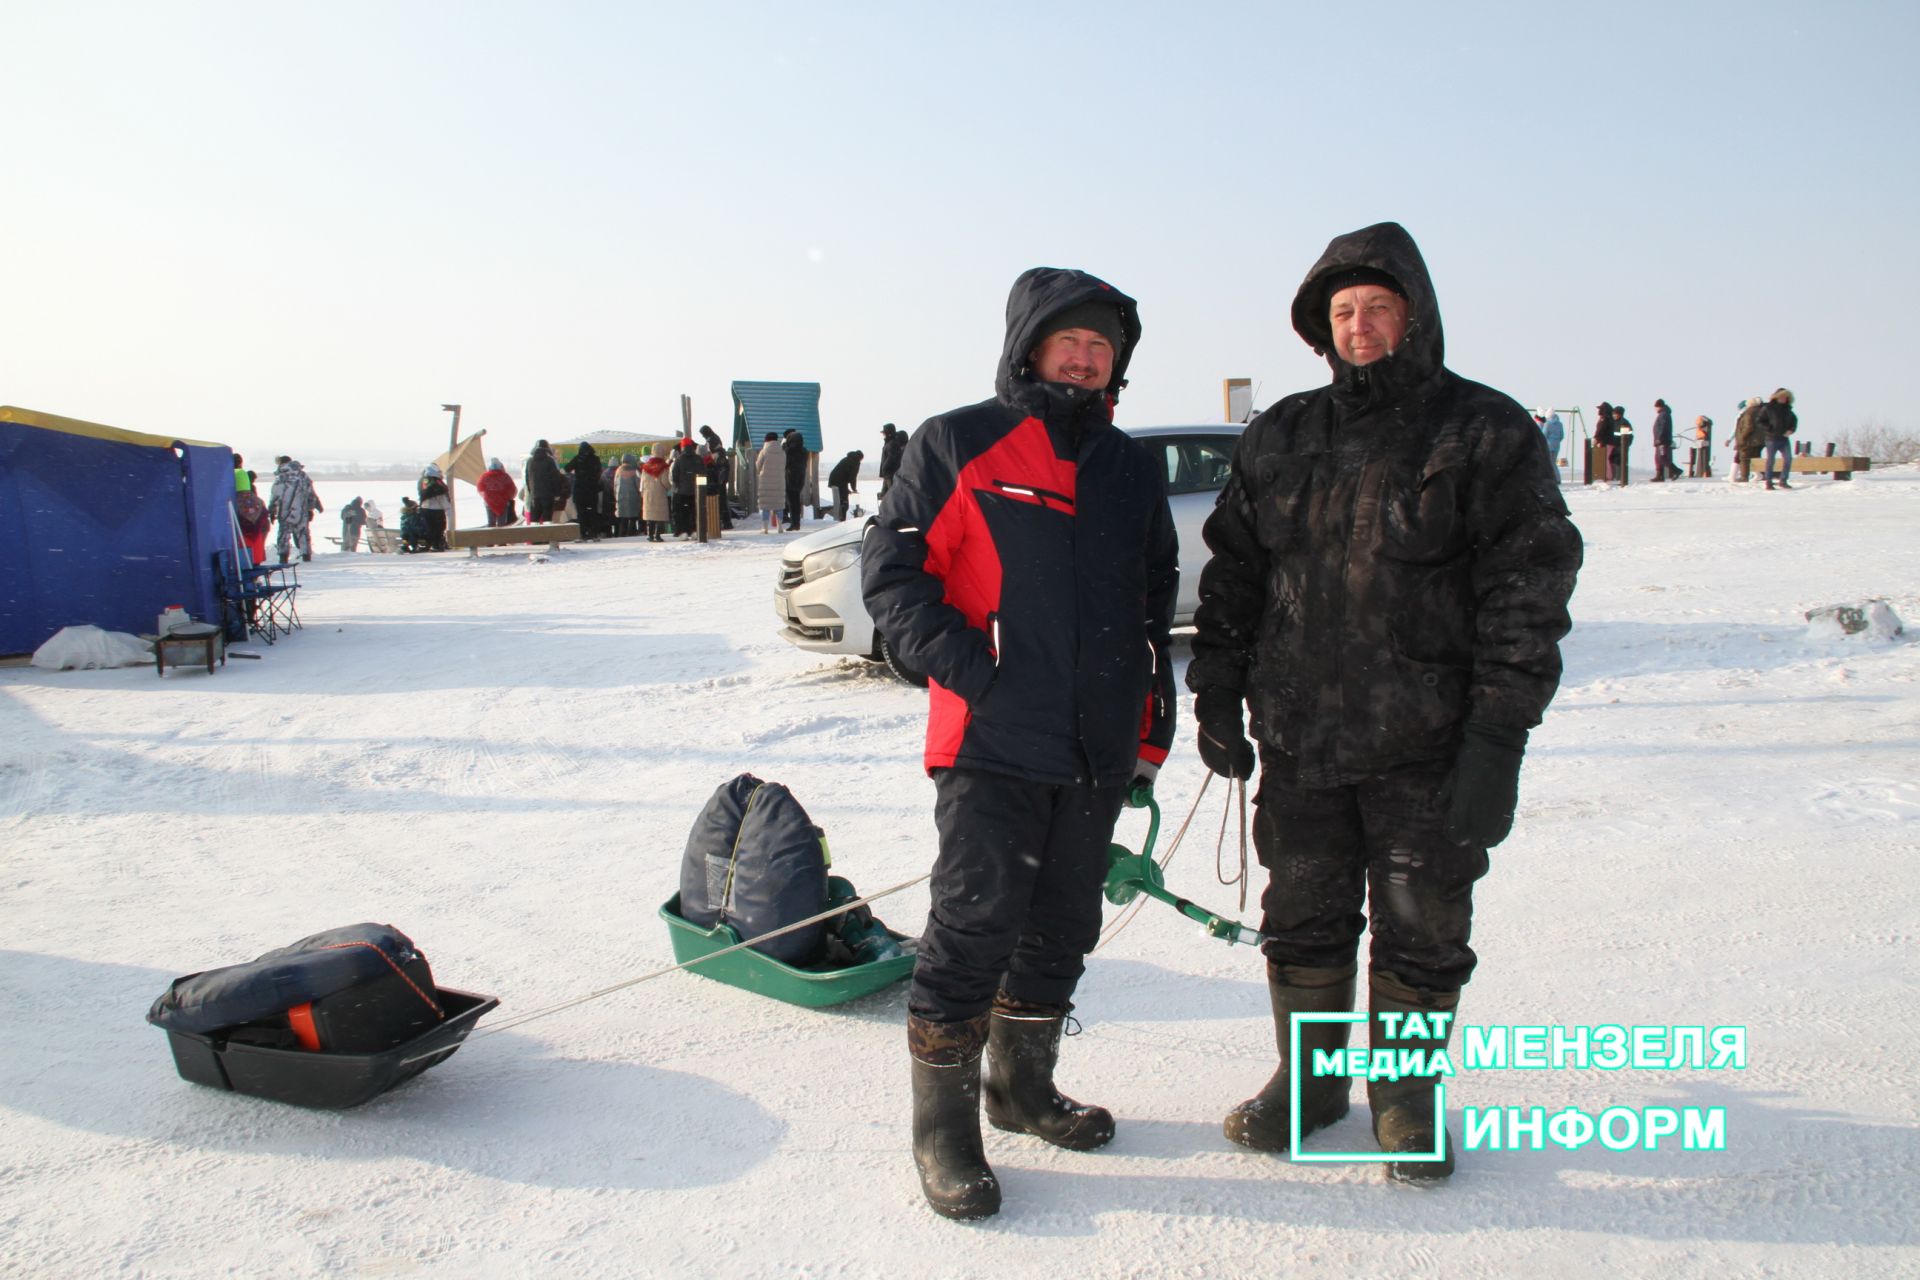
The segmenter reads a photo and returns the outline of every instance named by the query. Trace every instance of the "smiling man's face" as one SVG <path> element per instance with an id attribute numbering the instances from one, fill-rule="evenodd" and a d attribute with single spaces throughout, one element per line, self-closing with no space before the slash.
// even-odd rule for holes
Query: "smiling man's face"
<path id="1" fill-rule="evenodd" d="M 1030 355 L 1030 364 L 1038 380 L 1096 389 L 1106 389 L 1112 376 L 1115 352 L 1109 339 L 1095 330 L 1084 328 L 1070 328 L 1057 331 L 1044 339 Z"/>

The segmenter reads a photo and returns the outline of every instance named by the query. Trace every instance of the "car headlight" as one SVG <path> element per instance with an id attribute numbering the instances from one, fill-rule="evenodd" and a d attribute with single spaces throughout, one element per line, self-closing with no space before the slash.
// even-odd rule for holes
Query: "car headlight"
<path id="1" fill-rule="evenodd" d="M 851 568 L 859 563 L 861 551 L 860 544 L 856 542 L 806 556 L 801 563 L 801 581 L 807 582 Z"/>

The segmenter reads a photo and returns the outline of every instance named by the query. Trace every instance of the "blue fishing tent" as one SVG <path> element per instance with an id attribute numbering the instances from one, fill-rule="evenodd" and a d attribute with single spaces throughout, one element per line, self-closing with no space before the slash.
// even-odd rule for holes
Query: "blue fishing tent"
<path id="1" fill-rule="evenodd" d="M 65 625 L 91 624 L 113 631 L 152 632 L 157 615 L 169 605 L 182 605 L 198 620 L 220 619 L 213 553 L 235 550 L 232 452 L 227 446 L 147 434 L 0 405 L 0 655 L 32 652 Z"/>

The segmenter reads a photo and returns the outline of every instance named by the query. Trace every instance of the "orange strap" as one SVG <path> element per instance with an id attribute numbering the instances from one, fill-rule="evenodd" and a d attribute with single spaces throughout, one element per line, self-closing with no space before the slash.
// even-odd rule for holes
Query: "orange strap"
<path id="1" fill-rule="evenodd" d="M 311 1002 L 291 1007 L 287 1012 L 289 1024 L 300 1045 L 304 1050 L 317 1052 L 321 1050 L 319 1035 L 313 1016 Z"/>

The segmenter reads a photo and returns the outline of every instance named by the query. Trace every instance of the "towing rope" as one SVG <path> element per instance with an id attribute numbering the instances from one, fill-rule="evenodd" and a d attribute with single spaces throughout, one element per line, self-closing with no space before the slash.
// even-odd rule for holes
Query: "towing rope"
<path id="1" fill-rule="evenodd" d="M 483 1030 L 477 1030 L 467 1037 L 469 1043 L 619 992 L 643 983 L 752 946 L 842 914 L 912 887 L 929 879 L 932 873 L 928 872 L 883 890 L 832 907 L 817 914 L 680 963 L 663 967 L 577 997 L 502 1020 Z M 402 1061 L 402 1066 L 443 1055 L 448 1051 L 443 1047 Z"/>
<path id="2" fill-rule="evenodd" d="M 887 888 L 832 907 L 827 910 L 683 962 L 665 966 L 567 1000 L 510 1017 L 466 1037 L 467 1042 L 479 1040 L 606 997 L 641 984 L 753 946 L 891 896 L 931 879 L 930 871 Z M 1181 898 L 1173 903 L 1184 914 L 1199 910 L 1212 933 L 1229 941 L 1261 942 L 1261 936 L 1236 922 L 1221 921 Z M 1157 864 L 1161 872 L 1170 864 L 1200 807 L 1214 774 L 1208 771 L 1193 803 Z M 1093 950 L 1102 949 L 1135 918 L 1149 895 L 1142 893 L 1101 935 Z M 1241 907 L 1244 911 L 1247 876 L 1245 782 L 1239 784 L 1241 845 L 1239 877 Z M 1234 791 L 1230 785 L 1216 853 L 1216 875 L 1224 885 L 1235 883 L 1219 875 L 1219 857 L 1233 806 Z M 400 1066 L 443 1057 L 450 1051 L 443 1047 L 402 1060 Z M 1146 846 L 1150 852 L 1160 816 L 1149 795 L 1147 803 L 1153 817 Z"/>

